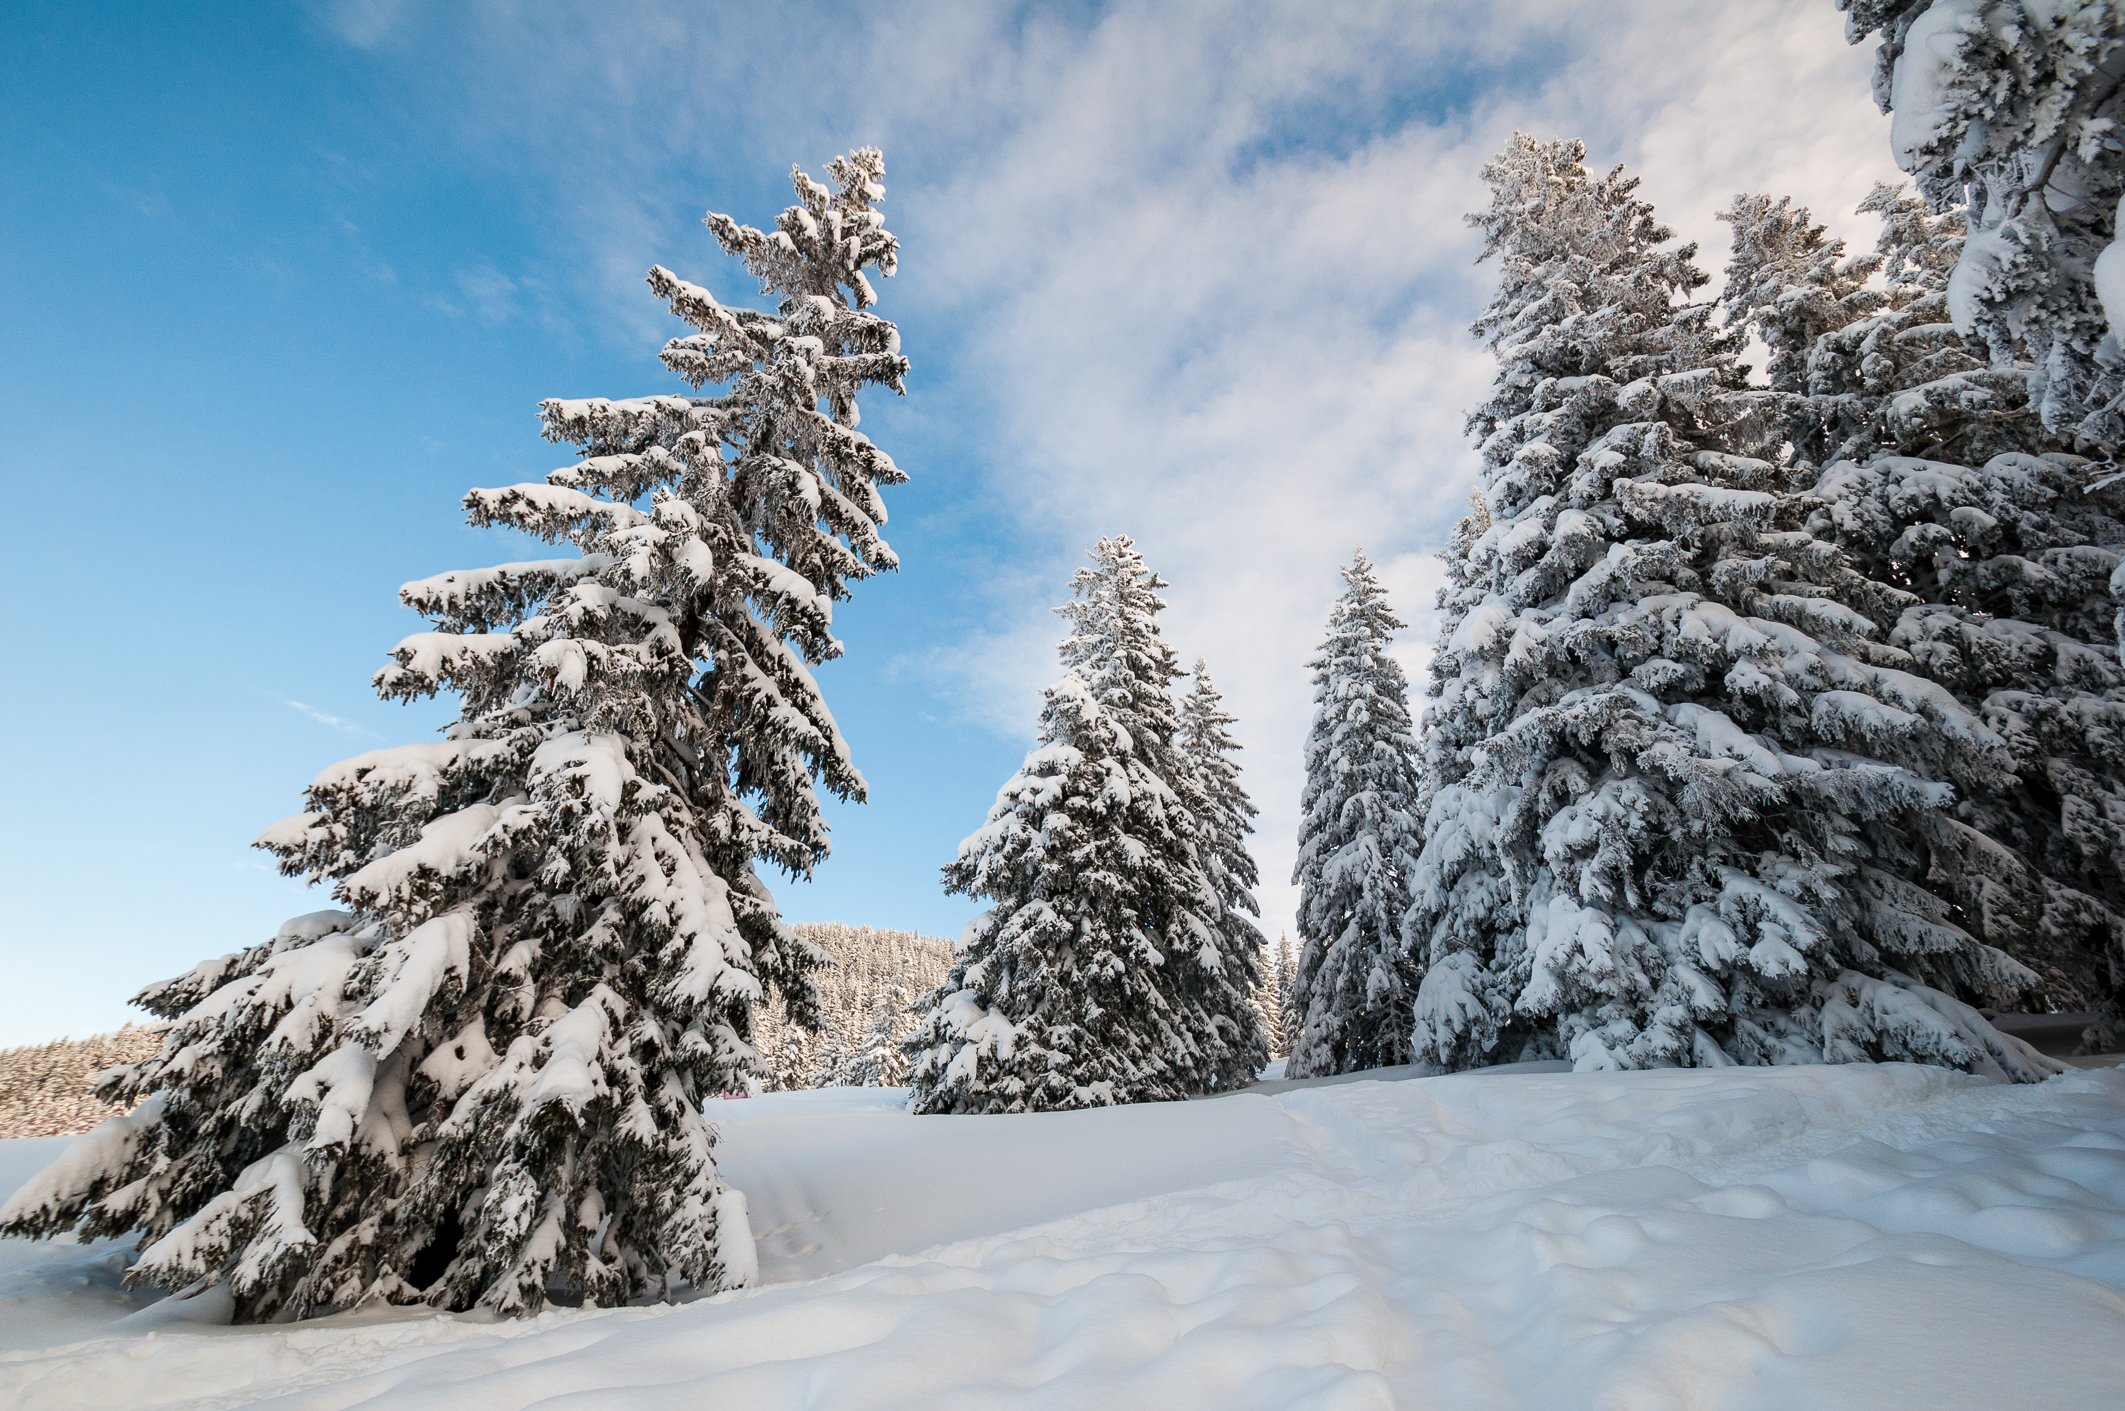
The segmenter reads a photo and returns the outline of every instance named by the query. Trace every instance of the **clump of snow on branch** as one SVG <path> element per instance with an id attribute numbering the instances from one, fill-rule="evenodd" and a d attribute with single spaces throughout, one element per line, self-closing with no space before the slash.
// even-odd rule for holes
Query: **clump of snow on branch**
<path id="1" fill-rule="evenodd" d="M 1967 210 L 1971 230 L 1944 290 L 1953 325 L 1994 367 L 2025 366 L 2031 400 L 2051 431 L 2115 449 L 2125 434 L 2119 407 L 2125 361 L 2114 330 L 2125 311 L 2125 258 L 2116 247 L 2119 205 L 2125 185 L 2125 12 L 2109 0 L 1838 0 L 1852 43 L 1879 35 L 1874 97 L 1891 118 L 1893 156 L 1937 210 Z"/>

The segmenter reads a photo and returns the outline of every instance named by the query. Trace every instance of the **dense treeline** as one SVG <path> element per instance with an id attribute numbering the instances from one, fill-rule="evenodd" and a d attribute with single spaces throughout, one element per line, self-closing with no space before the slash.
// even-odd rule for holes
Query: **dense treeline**
<path id="1" fill-rule="evenodd" d="M 757 1019 L 755 1044 L 761 1056 L 758 1077 L 763 1090 L 782 1091 L 829 1086 L 897 1086 L 904 1082 L 908 1063 L 900 1047 L 916 1026 L 913 1001 L 940 983 L 953 960 L 950 941 L 911 932 L 831 923 L 795 923 L 790 929 L 829 957 L 814 977 L 819 996 L 816 1030 L 792 1023 L 786 1005 L 778 1001 L 764 1006 Z"/>

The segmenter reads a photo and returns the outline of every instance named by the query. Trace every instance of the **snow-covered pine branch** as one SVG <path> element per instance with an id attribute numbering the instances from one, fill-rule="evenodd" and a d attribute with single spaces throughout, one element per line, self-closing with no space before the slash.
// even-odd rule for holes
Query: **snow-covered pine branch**
<path id="1" fill-rule="evenodd" d="M 1723 301 L 1727 322 L 1756 330 L 1771 350 L 1770 385 L 1785 395 L 1794 456 L 1818 466 L 1892 453 L 1976 464 L 2008 452 L 2042 453 L 2060 445 L 2029 404 L 2029 367 L 2006 358 L 1989 363 L 1970 348 L 1949 320 L 1947 286 L 1965 242 L 1962 212 L 1935 214 L 1906 190 L 1879 184 L 1858 209 L 1882 216 L 1882 233 L 1874 253 L 1846 259 L 1841 241 L 1828 240 L 1806 209 L 1764 196 L 1742 194 L 1721 218 L 1733 227 L 1734 244 Z"/>
<path id="2" fill-rule="evenodd" d="M 1246 1084 L 1267 1054 L 1247 993 L 1253 974 L 1226 951 L 1226 904 L 1205 861 L 1205 788 L 1176 739 L 1182 723 L 1170 690 L 1182 672 L 1157 627 L 1160 581 L 1127 537 L 1102 538 L 1072 581 L 1073 600 L 1059 608 L 1073 629 L 1060 648 L 1067 675 L 1046 690 L 1038 742 L 1000 793 L 984 827 L 961 844 L 958 858 L 944 868 L 947 889 L 996 903 L 966 928 L 952 973 L 924 999 L 926 1014 L 910 1045 L 913 1112 L 1020 1112 L 1174 1099 Z"/>
<path id="3" fill-rule="evenodd" d="M 747 1283 L 755 1265 L 743 1198 L 719 1180 L 701 1102 L 751 1076 L 754 1008 L 770 993 L 811 1023 L 820 951 L 783 925 L 755 862 L 807 873 L 828 851 L 815 786 L 860 799 L 864 785 L 806 667 L 838 655 L 830 614 L 852 580 L 892 566 L 879 490 L 904 477 L 856 428 L 856 392 L 870 384 L 899 390 L 906 367 L 864 272 L 893 270 L 896 245 L 881 223 L 883 157 L 866 148 L 832 162 L 833 191 L 796 173 L 797 200 L 768 235 L 711 215 L 717 239 L 760 278 L 773 310 L 731 309 L 659 268 L 649 282 L 698 333 L 667 345 L 663 360 L 690 383 L 727 382 L 720 395 L 544 402 L 545 434 L 583 456 L 542 483 L 470 492 L 467 516 L 569 546 L 574 556 L 442 575 L 406 586 L 402 597 L 435 625 L 399 644 L 375 685 L 391 699 L 455 692 L 462 710 L 443 741 L 374 751 L 328 769 L 308 789 L 308 810 L 260 836 L 287 872 L 329 884 L 344 909 L 294 919 L 272 939 L 146 991 L 138 1002 L 171 1022 L 161 1053 L 104 1077 L 105 1094 L 142 1105 L 94 1132 L 0 1211 L 10 1234 L 142 1234 L 132 1279 L 184 1290 L 225 1286 L 240 1321 L 295 1316 L 380 1300 L 527 1314 L 564 1289 L 595 1305 Z"/>
<path id="4" fill-rule="evenodd" d="M 1290 983 L 1287 1077 L 1324 1076 L 1409 1062 L 1411 982 L 1400 939 L 1401 920 L 1409 904 L 1408 875 L 1421 844 L 1413 739 L 1405 673 L 1388 652 L 1392 633 L 1406 625 L 1393 614 L 1373 567 L 1360 549 L 1342 573 L 1347 588 L 1332 607 L 1326 636 L 1314 661 L 1315 712 L 1304 750 L 1305 775 L 1294 882 L 1299 888 L 1300 951 Z"/>
<path id="5" fill-rule="evenodd" d="M 1415 1057 L 1453 1069 L 1520 1056 L 1569 1056 L 1581 1069 L 1907 1057 L 2032 1079 L 2054 1067 L 1912 973 L 1957 976 L 1984 993 L 2014 995 L 2039 978 L 1968 929 L 1955 901 L 1929 889 L 1929 861 L 1976 850 L 1953 806 L 2009 788 L 2014 757 L 2005 739 L 1888 636 L 1911 592 L 1862 574 L 1813 518 L 1813 467 L 1783 454 L 1797 390 L 1752 390 L 1735 358 L 1742 336 L 1688 297 L 1707 281 L 1618 170 L 1597 178 L 1584 169 L 1582 144 L 1517 137 L 1485 171 L 1495 201 L 1476 221 L 1500 270 L 1500 293 L 1476 325 L 1501 364 L 1491 401 L 1472 418 L 1484 458 L 1479 507 L 1453 534 L 1424 743 L 1425 839 L 1404 934 L 1425 972 L 1416 1002 Z M 1744 263 L 1784 240 L 1795 265 L 1819 271 L 1822 300 L 1764 301 L 1797 324 L 1778 371 L 1793 379 L 1800 334 L 1836 323 L 1853 275 L 1795 213 L 1761 205 Z M 1766 285 L 1745 268 L 1738 288 Z"/>
<path id="6" fill-rule="evenodd" d="M 2026 368 L 2030 398 L 2050 431 L 2115 449 L 2125 435 L 2119 404 L 2125 360 L 2111 331 L 2125 315 L 2125 251 L 2116 246 L 2119 201 L 2125 191 L 2125 7 L 2109 0 L 1838 0 L 1853 44 L 1880 35 L 1873 96 L 1890 116 L 1893 156 L 1938 210 L 1967 209 L 1973 226 L 1944 293 L 1955 328 L 1995 366 Z"/>

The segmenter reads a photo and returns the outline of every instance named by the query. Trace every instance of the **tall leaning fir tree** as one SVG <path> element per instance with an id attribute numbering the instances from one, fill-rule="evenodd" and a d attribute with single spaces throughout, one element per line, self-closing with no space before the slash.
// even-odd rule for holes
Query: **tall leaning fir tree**
<path id="1" fill-rule="evenodd" d="M 1415 751 L 1405 673 L 1387 651 L 1393 633 L 1406 625 L 1393 615 L 1373 567 L 1360 549 L 1342 574 L 1348 586 L 1331 610 L 1327 635 L 1313 663 L 1316 713 L 1303 753 L 1306 772 L 1294 881 L 1300 890 L 1298 920 L 1301 948 L 1291 982 L 1287 1077 L 1322 1076 L 1408 1063 L 1413 978 L 1403 953 L 1399 929 L 1409 903 L 1408 874 L 1421 845 Z"/>
<path id="2" fill-rule="evenodd" d="M 2034 974 L 1957 923 L 1955 905 L 1929 888 L 1924 858 L 1953 832 L 1955 803 L 2005 788 L 2013 761 L 1996 732 L 1884 636 L 1909 596 L 1856 570 L 1836 544 L 1809 532 L 1802 482 L 1814 472 L 1784 455 L 1790 393 L 1750 387 L 1737 358 L 1742 335 L 1690 296 L 1708 281 L 1618 168 L 1601 178 L 1585 170 L 1583 145 L 1518 136 L 1485 170 L 1494 204 L 1473 218 L 1500 273 L 1499 293 L 1476 325 L 1500 362 L 1491 399 L 1470 418 L 1484 457 L 1477 510 L 1453 534 L 1424 743 L 1426 833 L 1404 934 L 1423 973 L 1413 1028 L 1416 1057 L 1452 1069 L 1519 1057 L 1567 1057 L 1584 1069 L 1907 1058 L 2032 1079 L 2056 1066 L 1993 1031 L 1973 1008 L 1910 973 L 1953 968 L 1996 993 L 2026 989 Z"/>
<path id="3" fill-rule="evenodd" d="M 1102 538 L 1072 580 L 1073 600 L 1057 609 L 1072 625 L 1060 649 L 1067 673 L 1045 692 L 1038 742 L 1000 792 L 984 827 L 961 844 L 957 859 L 944 868 L 947 889 L 995 903 L 966 928 L 952 972 L 923 1002 L 924 1018 L 908 1044 L 914 1113 L 1007 1113 L 1169 1100 L 1245 1085 L 1266 1056 L 1249 997 L 1253 974 L 1226 953 L 1220 888 L 1204 859 L 1203 789 L 1180 745 L 1181 717 L 1170 690 L 1181 673 L 1173 650 L 1158 634 L 1161 580 L 1126 536 Z"/>
<path id="4" fill-rule="evenodd" d="M 598 1305 L 746 1283 L 755 1268 L 743 1197 L 720 1180 L 700 1103 L 747 1077 L 754 1007 L 773 989 L 799 1017 L 817 1008 L 810 973 L 822 956 L 783 925 L 755 863 L 808 873 L 829 848 L 815 789 L 860 799 L 865 787 L 806 667 L 838 655 L 830 614 L 851 581 L 893 566 L 879 490 L 905 477 L 857 428 L 857 392 L 870 385 L 900 390 L 907 366 L 865 272 L 894 273 L 898 244 L 881 222 L 883 157 L 869 148 L 832 161 L 833 189 L 795 172 L 797 200 L 767 233 L 712 213 L 706 224 L 775 301 L 771 311 L 729 307 L 659 267 L 648 283 L 696 332 L 666 345 L 663 361 L 689 384 L 727 383 L 722 394 L 543 403 L 545 435 L 583 457 L 539 483 L 469 493 L 468 518 L 570 546 L 570 556 L 437 575 L 401 591 L 436 627 L 402 641 L 375 682 L 386 698 L 456 693 L 462 709 L 442 741 L 374 751 L 330 768 L 309 787 L 308 810 L 261 835 L 286 870 L 329 885 L 345 910 L 295 919 L 269 940 L 148 990 L 139 1001 L 171 1024 L 160 1054 L 103 1078 L 104 1096 L 140 1105 L 84 1139 L 0 1210 L 7 1233 L 143 1236 L 129 1280 L 228 1298 L 238 1321 L 293 1317 L 380 1301 L 532 1313 L 559 1289 Z"/>

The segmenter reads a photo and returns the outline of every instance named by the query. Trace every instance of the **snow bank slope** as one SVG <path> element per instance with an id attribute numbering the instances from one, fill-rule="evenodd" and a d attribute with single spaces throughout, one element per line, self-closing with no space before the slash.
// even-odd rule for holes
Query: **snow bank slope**
<path id="1" fill-rule="evenodd" d="M 119 1319 L 142 1310 L 153 1295 L 129 1293 L 121 1287 L 122 1276 L 134 1253 L 134 1241 L 102 1240 L 88 1246 L 0 1239 L 0 1351 L 49 1346 L 104 1334 Z M 75 1138 L 59 1136 L 0 1140 L 0 1190 L 11 1194 L 62 1154 Z M 0 1387 L 8 1373 L 0 1367 Z"/>
<path id="2" fill-rule="evenodd" d="M 901 1252 L 806 1283 L 773 1285 L 679 1307 L 561 1314 L 505 1327 L 447 1318 L 264 1331 L 171 1331 L 0 1356 L 0 1403 L 14 1408 L 207 1406 L 508 1408 L 1149 1406 L 1170 1407 L 2030 1407 L 2110 1404 L 2125 1371 L 2125 1073 L 2088 1071 L 2017 1089 L 1915 1066 L 1461 1077 L 1350 1086 L 1059 1118 L 905 1118 L 845 1090 L 726 1105 L 728 1169 L 752 1194 L 766 1270 L 801 1276 L 899 1245 Z M 996 1228 L 1022 1215 L 1047 1220 L 1033 1229 Z"/>
<path id="3" fill-rule="evenodd" d="M 764 1282 L 790 1282 L 843 1271 L 885 1257 L 1041 1225 L 1083 1212 L 1233 1180 L 1250 1179 L 1307 1166 L 1316 1134 L 1302 1118 L 1274 1102 L 1241 1099 L 1241 1111 L 1222 1111 L 1228 1102 L 1144 1104 L 1105 1110 L 993 1117 L 910 1117 L 902 1110 L 906 1089 L 842 1088 L 708 1104 L 710 1115 L 723 1131 L 717 1158 L 728 1179 L 746 1193 Z"/>

